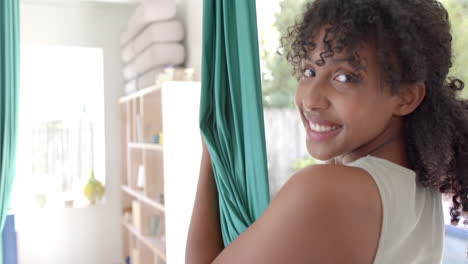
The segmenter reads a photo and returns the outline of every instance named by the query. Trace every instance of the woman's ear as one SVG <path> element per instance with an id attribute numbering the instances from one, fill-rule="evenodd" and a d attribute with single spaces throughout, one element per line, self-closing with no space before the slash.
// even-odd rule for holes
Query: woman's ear
<path id="1" fill-rule="evenodd" d="M 403 86 L 399 95 L 399 102 L 396 106 L 394 110 L 394 115 L 399 116 L 403 116 L 407 115 L 411 113 L 420 105 L 424 98 L 426 93 L 426 87 L 424 82 L 419 82 Z"/>

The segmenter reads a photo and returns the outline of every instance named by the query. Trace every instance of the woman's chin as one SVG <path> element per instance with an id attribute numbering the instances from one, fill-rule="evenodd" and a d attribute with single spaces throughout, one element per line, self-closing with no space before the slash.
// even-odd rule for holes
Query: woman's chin
<path id="1" fill-rule="evenodd" d="M 309 141 L 306 144 L 307 151 L 311 157 L 315 159 L 316 160 L 322 161 L 326 161 L 331 159 L 334 158 L 334 153 L 330 152 L 328 148 L 326 149 L 328 150 L 322 149 L 324 150 L 320 149 L 320 146 L 312 146 Z"/>
<path id="2" fill-rule="evenodd" d="M 334 156 L 329 153 L 318 153 L 314 151 L 308 150 L 309 155 L 314 159 L 317 160 L 324 162 L 328 161 L 334 158 Z"/>

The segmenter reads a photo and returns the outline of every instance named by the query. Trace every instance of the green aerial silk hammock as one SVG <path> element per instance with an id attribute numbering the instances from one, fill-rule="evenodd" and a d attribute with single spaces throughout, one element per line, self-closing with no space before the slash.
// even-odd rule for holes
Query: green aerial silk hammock
<path id="1" fill-rule="evenodd" d="M 224 245 L 228 245 L 255 221 L 263 212 L 269 203 L 269 192 L 261 86 L 255 0 L 204 0 L 202 70 L 202 85 L 200 115 L 200 128 L 211 157 L 215 179 L 218 190 L 221 229 Z"/>
<path id="2" fill-rule="evenodd" d="M 0 102 L 0 232 L 4 227 L 9 206 L 11 196 L 15 166 L 17 128 L 18 106 L 19 70 L 19 7 L 18 0 L 1 0 L 0 3 Z M 2 240 L 1 231 L 0 234 L 0 263 L 3 263 Z"/>

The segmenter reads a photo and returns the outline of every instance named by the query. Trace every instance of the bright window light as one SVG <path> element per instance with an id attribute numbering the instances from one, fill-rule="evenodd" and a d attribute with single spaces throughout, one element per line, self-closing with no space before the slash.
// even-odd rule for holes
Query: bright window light
<path id="1" fill-rule="evenodd" d="M 105 185 L 104 146 L 104 108 L 103 51 L 99 48 L 21 44 L 21 69 L 17 159 L 15 183 L 13 192 L 12 207 L 18 208 L 29 207 L 37 208 L 72 207 L 88 206 L 89 202 L 83 191 L 92 171 L 98 181 Z"/>

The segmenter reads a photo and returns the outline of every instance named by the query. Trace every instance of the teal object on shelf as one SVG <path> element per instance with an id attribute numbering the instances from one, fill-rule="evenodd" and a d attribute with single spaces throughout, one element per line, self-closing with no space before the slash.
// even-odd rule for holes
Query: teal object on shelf
<path id="1" fill-rule="evenodd" d="M 212 160 L 213 170 L 218 192 L 221 227 L 223 242 L 225 247 L 236 238 L 260 216 L 269 204 L 269 192 L 264 123 L 259 60 L 259 52 L 255 0 L 204 0 L 203 15 L 202 70 L 202 86 L 200 112 L 200 128 Z"/>
<path id="2" fill-rule="evenodd" d="M 3 253 L 3 264 L 18 264 L 17 235 L 15 225 L 15 214 L 9 214 L 6 219 L 5 225 L 2 234 L 3 243 L 2 247 Z"/>

